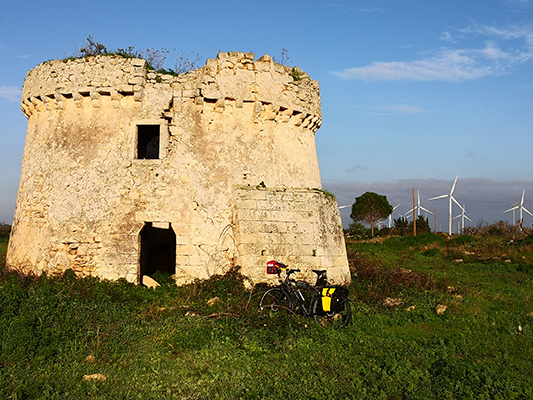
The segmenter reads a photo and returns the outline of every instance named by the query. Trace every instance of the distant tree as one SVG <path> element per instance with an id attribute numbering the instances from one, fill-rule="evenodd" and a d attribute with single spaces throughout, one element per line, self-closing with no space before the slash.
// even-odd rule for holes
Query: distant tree
<path id="1" fill-rule="evenodd" d="M 346 234 L 353 237 L 362 237 L 362 236 L 366 237 L 370 234 L 369 229 L 370 228 L 365 227 L 362 223 L 354 221 L 349 226 L 345 231 Z"/>
<path id="2" fill-rule="evenodd" d="M 350 217 L 357 222 L 364 222 L 369 224 L 371 228 L 371 236 L 374 237 L 374 225 L 375 223 L 388 217 L 392 213 L 393 208 L 388 201 L 386 196 L 371 192 L 367 192 L 356 198 L 354 203 L 352 206 L 352 211 Z"/>
<path id="3" fill-rule="evenodd" d="M 393 233 L 394 229 L 395 228 L 382 227 L 379 231 L 375 233 L 376 235 L 382 237 L 389 236 Z"/>
<path id="4" fill-rule="evenodd" d="M 408 230 L 409 228 L 409 224 L 408 220 L 404 217 L 400 216 L 399 218 L 395 219 L 394 220 L 394 227 L 398 232 L 399 236 L 404 236 Z"/>
<path id="5" fill-rule="evenodd" d="M 421 215 L 417 217 L 416 222 L 416 226 L 417 234 L 429 233 L 432 231 L 431 230 L 428 219 L 423 217 L 422 215 Z M 408 226 L 410 231 L 413 232 L 413 222 L 411 221 Z"/>

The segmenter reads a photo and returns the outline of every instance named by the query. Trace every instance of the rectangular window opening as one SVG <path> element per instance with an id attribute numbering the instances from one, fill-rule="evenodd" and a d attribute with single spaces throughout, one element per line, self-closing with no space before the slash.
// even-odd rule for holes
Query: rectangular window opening
<path id="1" fill-rule="evenodd" d="M 137 125 L 137 159 L 159 159 L 160 137 L 160 125 Z"/>

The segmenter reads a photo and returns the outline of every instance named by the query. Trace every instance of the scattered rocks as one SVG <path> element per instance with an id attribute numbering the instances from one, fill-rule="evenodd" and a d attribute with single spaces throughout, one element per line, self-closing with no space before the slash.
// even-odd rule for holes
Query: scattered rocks
<path id="1" fill-rule="evenodd" d="M 441 315 L 445 313 L 445 311 L 449 308 L 445 305 L 440 304 L 438 305 L 437 305 L 435 309 L 435 313 L 438 315 Z"/>
<path id="2" fill-rule="evenodd" d="M 455 263 L 458 264 L 465 262 L 464 261 L 463 259 L 456 259 L 452 261 Z"/>
<path id="3" fill-rule="evenodd" d="M 107 376 L 103 374 L 97 373 L 94 374 L 86 375 L 83 376 L 82 380 L 85 381 L 105 381 L 107 380 Z"/>
<path id="4" fill-rule="evenodd" d="M 154 289 L 160 286 L 160 284 L 148 275 L 143 275 L 142 280 L 142 284 L 149 288 L 153 288 Z"/>
<path id="5" fill-rule="evenodd" d="M 399 298 L 395 299 L 387 297 L 384 301 L 383 304 L 390 307 L 401 306 L 405 303 L 404 302 L 403 300 Z"/>
<path id="6" fill-rule="evenodd" d="M 406 308 L 407 313 L 408 312 L 410 312 L 414 310 L 416 306 L 414 305 L 412 305 Z"/>
<path id="7" fill-rule="evenodd" d="M 212 306 L 218 303 L 221 303 L 221 301 L 218 297 L 214 297 L 210 299 L 207 302 L 208 305 L 211 306 Z"/>
<path id="8" fill-rule="evenodd" d="M 88 355 L 85 359 L 85 362 L 92 364 L 94 364 L 96 361 L 96 357 L 93 355 L 92 354 Z"/>

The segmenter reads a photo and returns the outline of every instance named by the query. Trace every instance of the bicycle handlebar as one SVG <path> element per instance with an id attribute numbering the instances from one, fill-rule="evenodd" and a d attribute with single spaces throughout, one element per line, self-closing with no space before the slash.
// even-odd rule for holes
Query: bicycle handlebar
<path id="1" fill-rule="evenodd" d="M 290 269 L 286 271 L 287 275 L 291 275 L 289 274 L 300 272 L 300 269 Z"/>

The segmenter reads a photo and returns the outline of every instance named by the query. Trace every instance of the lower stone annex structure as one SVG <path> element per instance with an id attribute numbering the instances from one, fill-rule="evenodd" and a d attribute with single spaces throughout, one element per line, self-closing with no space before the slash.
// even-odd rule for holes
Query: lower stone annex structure
<path id="1" fill-rule="evenodd" d="M 313 268 L 327 269 L 330 280 L 338 283 L 350 280 L 341 221 L 336 200 L 322 191 L 314 135 L 322 123 L 318 83 L 302 72 L 276 63 L 267 54 L 257 61 L 252 53 L 218 53 L 217 59 L 208 59 L 205 66 L 180 76 L 158 73 L 148 69 L 144 59 L 102 56 L 44 62 L 28 73 L 23 87 L 22 110 L 29 119 L 17 203 L 7 257 L 7 265 L 29 273 L 58 273 L 71 268 L 78 275 L 141 282 L 143 276 L 159 271 L 172 273 L 180 284 L 222 273 L 236 264 L 253 283 L 268 281 L 265 269 L 268 260 L 274 259 L 300 269 L 311 278 Z"/>

